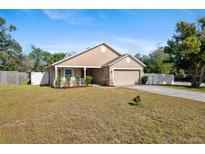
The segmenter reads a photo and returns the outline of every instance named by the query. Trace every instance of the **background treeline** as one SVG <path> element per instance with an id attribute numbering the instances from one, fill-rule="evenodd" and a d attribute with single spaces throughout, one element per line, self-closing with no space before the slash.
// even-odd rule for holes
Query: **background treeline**
<path id="1" fill-rule="evenodd" d="M 147 55 L 136 54 L 136 57 L 146 64 L 145 71 L 147 73 L 162 73 L 167 74 L 171 73 L 175 75 L 175 79 L 190 81 L 193 87 L 199 87 L 204 80 L 205 76 L 205 17 L 201 17 L 203 18 L 198 19 L 196 23 L 189 23 L 184 21 L 176 23 L 176 31 L 174 35 L 168 40 L 166 45 L 158 48 L 154 51 Z M 46 67 L 57 61 L 62 59 L 66 56 L 73 54 L 71 53 L 59 53 L 52 54 L 39 48 L 32 45 L 31 47 L 31 51 L 28 55 L 22 54 L 22 49 L 20 45 L 16 40 L 11 37 L 11 32 L 16 30 L 16 27 L 12 25 L 7 25 L 6 20 L 0 17 L 0 66 L 1 70 L 18 71 L 42 71 Z"/>
<path id="2" fill-rule="evenodd" d="M 42 50 L 41 48 L 36 47 L 33 45 L 31 45 L 31 51 L 28 55 L 24 54 L 23 54 L 21 45 L 13 38 L 12 39 L 11 33 L 17 29 L 14 25 L 9 25 L 7 24 L 5 19 L 0 17 L 0 70 L 11 71 L 24 71 L 22 72 L 29 71 L 41 71 L 46 67 L 50 65 L 55 62 L 60 60 L 67 56 L 71 55 L 71 53 L 58 52 L 58 53 L 51 54 L 50 52 Z"/>
<path id="3" fill-rule="evenodd" d="M 167 74 L 170 73 L 174 74 L 176 79 L 182 80 L 186 80 L 191 82 L 192 87 L 199 87 L 201 83 L 205 80 L 205 17 L 203 17 L 198 19 L 196 23 L 180 22 L 176 23 L 176 31 L 172 38 L 168 40 L 166 45 L 164 47 L 160 47 L 148 55 L 142 55 L 138 54 L 135 56 L 146 64 L 145 72 L 150 73 L 163 73 Z"/>

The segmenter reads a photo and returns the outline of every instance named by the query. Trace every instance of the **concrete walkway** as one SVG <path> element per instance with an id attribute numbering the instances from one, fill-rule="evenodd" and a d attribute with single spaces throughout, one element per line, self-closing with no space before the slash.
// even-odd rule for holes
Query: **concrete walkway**
<path id="1" fill-rule="evenodd" d="M 165 95 L 177 97 L 188 99 L 199 101 L 205 102 L 205 93 L 203 92 L 198 92 L 186 90 L 177 89 L 164 87 L 160 86 L 148 85 L 137 85 L 133 86 L 126 86 L 126 88 L 136 89 L 145 91 L 149 92 L 154 93 Z"/>

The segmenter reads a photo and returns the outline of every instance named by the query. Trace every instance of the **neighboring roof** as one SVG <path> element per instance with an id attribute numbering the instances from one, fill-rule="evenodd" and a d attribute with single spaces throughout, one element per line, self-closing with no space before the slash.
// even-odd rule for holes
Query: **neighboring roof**
<path id="1" fill-rule="evenodd" d="M 124 59 L 124 58 L 129 56 L 131 58 L 136 62 L 140 64 L 141 66 L 146 67 L 146 65 L 140 61 L 140 60 L 129 54 L 125 54 L 121 56 L 116 58 L 109 62 L 103 65 L 104 66 L 111 66 L 118 62 L 119 61 L 123 59 Z"/>
<path id="2" fill-rule="evenodd" d="M 111 47 L 105 43 L 100 43 L 102 44 L 99 44 L 95 46 L 84 51 L 72 56 L 68 57 L 65 58 L 59 61 L 52 64 L 51 66 L 53 66 L 63 62 L 67 60 L 71 59 L 80 55 L 89 51 L 102 45 L 106 46 L 108 48 L 119 56 L 121 56 L 121 54 Z"/>

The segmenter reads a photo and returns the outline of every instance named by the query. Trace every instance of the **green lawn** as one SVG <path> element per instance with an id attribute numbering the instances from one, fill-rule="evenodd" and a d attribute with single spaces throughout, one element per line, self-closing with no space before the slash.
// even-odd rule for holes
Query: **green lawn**
<path id="1" fill-rule="evenodd" d="M 27 86 L 0 86 L 0 143 L 205 143 L 205 103 L 178 98 L 165 96 L 134 90 L 119 88 L 100 88 L 94 87 L 67 89 L 53 89 L 49 87 Z M 142 105 L 134 106 L 127 104 L 137 95 L 140 95 L 142 99 Z"/>

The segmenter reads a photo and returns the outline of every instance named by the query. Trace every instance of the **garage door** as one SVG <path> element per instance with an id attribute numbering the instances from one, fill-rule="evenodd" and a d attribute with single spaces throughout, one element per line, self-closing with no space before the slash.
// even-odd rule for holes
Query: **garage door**
<path id="1" fill-rule="evenodd" d="M 137 83 L 139 83 L 139 77 L 140 73 L 139 70 L 114 70 L 114 85 L 133 85 Z"/>

